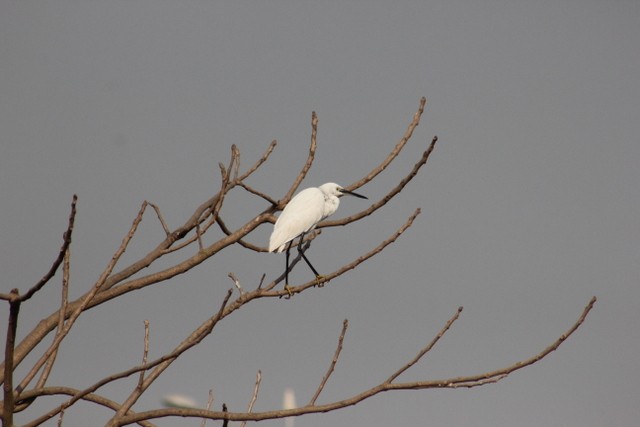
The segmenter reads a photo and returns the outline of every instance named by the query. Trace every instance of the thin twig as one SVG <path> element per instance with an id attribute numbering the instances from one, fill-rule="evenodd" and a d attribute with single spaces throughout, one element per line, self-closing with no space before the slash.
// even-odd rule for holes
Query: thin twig
<path id="1" fill-rule="evenodd" d="M 414 115 L 413 119 L 409 125 L 403 136 L 386 158 L 379 165 L 358 181 L 346 188 L 349 190 L 354 190 L 364 185 L 372 180 L 388 166 L 399 154 L 411 137 L 416 127 L 418 126 L 426 104 L 426 98 L 422 96 L 418 109 Z"/>
<path id="2" fill-rule="evenodd" d="M 154 210 L 165 232 L 166 236 L 170 236 L 171 232 L 166 223 L 162 215 L 158 206 L 150 202 L 147 202 L 149 206 L 151 206 Z"/>
<path id="3" fill-rule="evenodd" d="M 306 406 L 314 406 L 316 401 L 323 389 L 327 381 L 333 372 L 338 359 L 343 347 L 343 342 L 348 326 L 348 319 L 343 320 L 343 325 L 341 333 L 339 337 L 338 344 L 331 363 L 326 373 L 323 377 L 321 382 L 312 398 Z"/>
<path id="4" fill-rule="evenodd" d="M 238 177 L 240 165 L 240 151 L 238 147 L 234 144 L 233 144 L 231 149 L 235 151 L 233 154 L 236 160 L 234 163 L 234 166 L 232 174 L 233 176 L 232 182 L 236 182 L 238 181 Z"/>
<path id="5" fill-rule="evenodd" d="M 257 399 L 262 378 L 260 369 L 258 370 L 256 375 L 256 379 L 253 394 L 250 402 L 247 409 L 247 412 L 252 412 L 253 407 Z"/>
<path id="6" fill-rule="evenodd" d="M 472 388 L 480 386 L 487 384 L 496 383 L 508 376 L 508 374 L 503 374 L 494 377 L 470 382 L 466 383 L 458 383 L 449 385 L 448 388 L 452 389 L 461 388 Z"/>
<path id="7" fill-rule="evenodd" d="M 419 171 L 426 163 L 435 146 L 438 139 L 436 135 L 429 146 L 423 153 L 421 159 L 417 162 L 409 173 L 392 189 L 382 198 L 373 204 L 368 208 L 351 216 L 335 220 L 322 221 L 317 227 L 318 228 L 341 226 L 351 223 L 370 215 L 387 203 L 403 190 L 406 185 L 416 176 Z"/>
<path id="8" fill-rule="evenodd" d="M 277 140 L 273 140 L 263 155 L 258 159 L 254 165 L 247 170 L 244 174 L 237 178 L 238 181 L 243 181 L 260 167 L 268 158 L 273 151 L 277 144 Z"/>
<path id="9" fill-rule="evenodd" d="M 213 403 L 214 399 L 213 389 L 210 389 L 208 395 L 208 399 L 206 407 L 207 412 L 208 410 L 209 412 Z M 200 427 L 205 427 L 207 420 L 207 418 L 202 418 L 200 425 Z"/>
<path id="10" fill-rule="evenodd" d="M 76 208 L 78 197 L 74 193 L 71 206 L 71 212 L 69 217 L 68 226 L 63 236 L 63 243 L 56 259 L 50 269 L 41 280 L 22 296 L 20 300 L 25 301 L 29 299 L 37 292 L 54 276 L 64 259 L 64 256 L 71 242 L 72 234 L 74 227 L 76 212 Z"/>
<path id="11" fill-rule="evenodd" d="M 208 210 L 194 226 L 196 231 L 194 235 L 178 244 L 167 248 L 162 251 L 162 256 L 173 252 L 177 252 L 197 240 L 199 243 L 199 250 L 203 249 L 201 237 L 215 221 L 211 221 L 210 215 L 212 210 Z M 203 228 L 202 224 L 206 222 L 207 222 Z M 208 220 L 205 218 L 209 218 Z"/>
<path id="12" fill-rule="evenodd" d="M 238 239 L 237 243 L 246 248 L 252 250 L 256 252 L 267 252 L 267 249 L 261 247 L 247 242 L 242 239 Z M 222 219 L 219 214 L 216 222 L 222 231 L 228 236 L 229 236 L 234 233 L 230 230 Z"/>
<path id="13" fill-rule="evenodd" d="M 216 223 L 219 216 L 219 212 L 218 210 L 218 215 L 214 217 L 212 214 L 214 208 L 212 207 L 199 222 L 201 233 L 204 234 L 208 231 L 211 226 Z M 227 192 L 231 189 L 231 183 L 228 185 L 230 186 L 228 191 Z M 207 215 L 209 215 L 208 219 Z"/>
<path id="14" fill-rule="evenodd" d="M 147 364 L 149 348 L 149 320 L 145 319 L 144 322 L 144 347 L 142 361 L 142 366 Z M 138 387 L 141 388 L 143 384 L 144 380 L 144 375 L 145 371 L 143 369 L 140 373 L 138 383 Z"/>
<path id="15" fill-rule="evenodd" d="M 428 352 L 432 349 L 435 345 L 444 335 L 449 329 L 452 325 L 459 317 L 463 309 L 462 305 L 457 311 L 452 318 L 449 319 L 445 325 L 429 344 L 422 349 L 420 351 L 415 357 L 402 367 L 391 375 L 384 383 L 391 383 L 399 376 L 408 369 L 416 363 Z"/>
<path id="16" fill-rule="evenodd" d="M 247 191 L 262 198 L 268 202 L 275 206 L 277 206 L 278 202 L 266 194 L 254 189 L 248 185 L 241 181 L 237 181 L 237 185 L 241 187 Z"/>
<path id="17" fill-rule="evenodd" d="M 202 235 L 217 221 L 218 215 L 224 201 L 225 196 L 235 184 L 232 183 L 231 176 L 233 173 L 237 177 L 240 153 L 234 143 L 231 148 L 231 158 L 228 168 L 221 163 L 219 165 L 221 176 L 221 188 L 217 196 L 213 199 L 214 201 L 195 222 L 196 236 L 186 241 L 174 248 L 168 248 L 163 251 L 164 254 L 174 252 L 187 246 L 195 240 L 198 240 L 199 250 L 201 253 L 204 248 L 202 239 Z M 199 226 L 210 216 L 208 223 L 203 229 Z"/>
<path id="18" fill-rule="evenodd" d="M 202 235 L 200 227 L 200 223 L 197 223 L 196 226 L 196 235 L 198 243 L 199 250 L 201 251 L 205 248 L 204 247 L 202 239 Z"/>
<path id="19" fill-rule="evenodd" d="M 261 376 L 261 372 L 259 369 L 256 376 L 256 379 L 252 396 L 247 408 L 247 413 L 251 413 L 254 405 L 257 399 L 262 377 Z M 241 427 L 245 427 L 247 422 L 248 421 L 244 421 L 241 423 Z"/>
<path id="20" fill-rule="evenodd" d="M 297 176 L 284 198 L 279 201 L 279 208 L 282 209 L 289 201 L 297 189 L 311 167 L 314 159 L 317 143 L 317 132 L 318 118 L 316 112 L 313 110 L 311 121 L 312 131 L 308 157 L 303 167 Z"/>
<path id="21" fill-rule="evenodd" d="M 229 274 L 228 272 L 228 277 L 233 281 L 234 285 L 238 290 L 240 292 L 240 296 L 244 294 L 244 291 L 240 284 L 240 282 L 236 275 L 232 272 L 230 272 Z"/>
<path id="22" fill-rule="evenodd" d="M 219 196 L 217 202 L 213 206 L 211 210 L 211 216 L 213 221 L 216 221 L 220 210 L 222 207 L 226 194 L 232 187 L 230 184 L 231 180 L 231 176 L 234 172 L 234 169 L 237 173 L 237 166 L 239 162 L 239 151 L 234 143 L 231 148 L 231 157 L 228 168 L 225 170 L 224 166 L 220 163 L 222 178 L 221 188 L 219 192 Z"/>
<path id="23" fill-rule="evenodd" d="M 62 333 L 64 326 L 64 315 L 68 302 L 69 277 L 70 273 L 70 247 L 68 247 L 64 257 L 63 268 L 62 290 L 61 303 L 59 312 L 58 325 L 56 333 L 56 336 Z M 44 387 L 55 362 L 58 353 L 57 348 L 47 360 L 40 377 L 36 384 L 36 388 Z"/>

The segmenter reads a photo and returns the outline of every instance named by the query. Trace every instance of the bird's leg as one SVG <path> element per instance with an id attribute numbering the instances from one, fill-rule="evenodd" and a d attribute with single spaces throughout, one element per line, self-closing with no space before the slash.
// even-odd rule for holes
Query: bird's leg
<path id="1" fill-rule="evenodd" d="M 290 287 L 288 282 L 289 266 L 289 259 L 290 255 L 291 243 L 287 246 L 286 255 L 286 261 L 285 280 L 285 284 L 284 289 L 287 291 L 288 295 L 285 299 L 289 299 L 291 298 L 293 294 Z"/>
<path id="2" fill-rule="evenodd" d="M 298 246 L 298 251 L 306 263 L 315 275 L 316 277 L 316 284 L 319 288 L 325 286 L 320 281 L 324 279 L 324 276 L 320 275 L 307 258 L 304 253 L 304 250 L 302 249 L 302 245 L 304 237 L 304 233 L 300 236 L 300 240 Z"/>

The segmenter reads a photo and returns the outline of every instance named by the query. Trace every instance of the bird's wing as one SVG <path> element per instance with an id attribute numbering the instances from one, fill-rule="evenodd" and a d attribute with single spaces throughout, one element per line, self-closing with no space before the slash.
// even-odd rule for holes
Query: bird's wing
<path id="1" fill-rule="evenodd" d="M 324 199 L 323 193 L 318 188 L 309 188 L 302 191 L 293 198 L 287 205 L 277 220 L 270 238 L 269 247 L 269 252 L 281 252 L 286 248 L 286 244 L 300 235 L 311 230 L 323 217 Z"/>

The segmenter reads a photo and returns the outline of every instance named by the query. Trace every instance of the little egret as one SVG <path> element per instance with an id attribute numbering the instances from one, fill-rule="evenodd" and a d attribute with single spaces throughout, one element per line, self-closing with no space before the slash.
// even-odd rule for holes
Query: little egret
<path id="1" fill-rule="evenodd" d="M 293 197 L 285 207 L 275 224 L 269 243 L 269 252 L 275 252 L 280 253 L 286 250 L 285 288 L 291 296 L 288 283 L 289 263 L 290 250 L 293 244 L 294 239 L 299 236 L 298 251 L 304 260 L 313 272 L 319 281 L 322 277 L 312 265 L 305 255 L 302 249 L 302 244 L 305 234 L 314 229 L 318 223 L 336 212 L 339 205 L 339 197 L 347 194 L 364 199 L 368 197 L 348 191 L 335 183 L 326 183 L 318 187 L 312 187 L 303 190 Z"/>

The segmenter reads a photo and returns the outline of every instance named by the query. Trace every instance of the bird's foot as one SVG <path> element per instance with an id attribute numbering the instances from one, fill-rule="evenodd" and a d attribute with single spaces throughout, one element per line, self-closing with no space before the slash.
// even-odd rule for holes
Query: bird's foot
<path id="1" fill-rule="evenodd" d="M 316 286 L 319 287 L 324 287 L 324 284 L 325 283 L 321 282 L 325 280 L 325 276 L 321 275 L 316 275 Z"/>
<path id="2" fill-rule="evenodd" d="M 292 288 L 288 285 L 290 284 L 285 284 L 284 289 L 285 290 L 286 290 L 288 295 L 284 297 L 286 298 L 284 299 L 292 299 L 290 298 L 294 295 L 293 294 Z"/>

